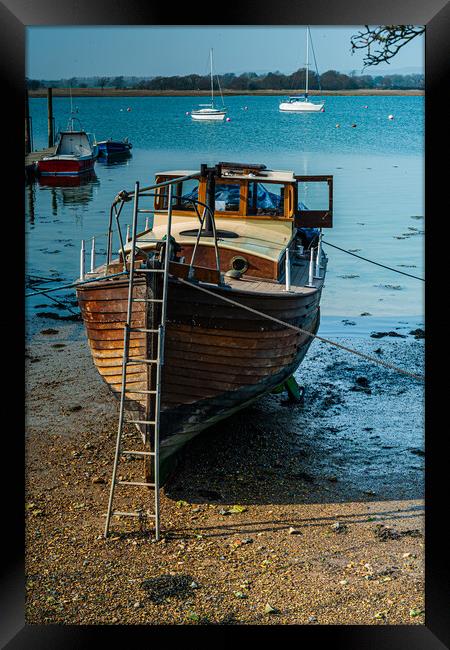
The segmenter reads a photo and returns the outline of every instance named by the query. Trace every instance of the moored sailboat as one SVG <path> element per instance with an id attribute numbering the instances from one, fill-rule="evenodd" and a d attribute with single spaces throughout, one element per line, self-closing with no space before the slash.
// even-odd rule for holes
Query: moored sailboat
<path id="1" fill-rule="evenodd" d="M 309 45 L 310 31 L 308 25 L 306 28 L 306 64 L 305 91 L 303 96 L 291 96 L 279 104 L 279 110 L 286 112 L 295 112 L 299 113 L 304 112 L 324 112 L 324 102 L 318 103 L 313 102 L 308 99 L 309 81 Z"/>
<path id="2" fill-rule="evenodd" d="M 211 102 L 208 104 L 199 104 L 201 108 L 192 110 L 191 115 L 192 119 L 199 121 L 221 121 L 225 118 L 227 111 L 224 105 L 221 90 L 219 85 L 219 90 L 222 101 L 222 108 L 217 108 L 214 103 L 214 89 L 213 66 L 213 48 L 210 51 L 210 68 L 211 90 Z"/>

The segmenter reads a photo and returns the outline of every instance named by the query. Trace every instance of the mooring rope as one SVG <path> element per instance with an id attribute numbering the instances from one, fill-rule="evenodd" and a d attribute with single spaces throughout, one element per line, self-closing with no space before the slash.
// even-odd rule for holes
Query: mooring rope
<path id="1" fill-rule="evenodd" d="M 277 323 L 283 326 L 317 339 L 323 342 L 344 350 L 367 360 L 383 366 L 399 373 L 407 375 L 424 382 L 425 377 L 400 368 L 394 365 L 371 356 L 320 336 L 260 311 L 218 294 L 198 285 L 172 275 L 170 276 L 182 283 L 228 303 L 241 308 L 259 316 Z"/>
<path id="2" fill-rule="evenodd" d="M 205 288 L 193 283 L 171 275 L 169 276 L 181 283 L 203 292 L 216 298 L 266 319 L 298 332 L 314 338 L 367 360 L 413 378 L 424 381 L 425 377 L 400 368 L 394 365 L 353 349 L 331 340 L 303 329 L 265 313 L 218 294 Z M 122 272 L 99 278 L 94 278 L 51 289 L 46 289 L 26 294 L 25 297 L 44 294 L 54 291 L 67 289 L 101 280 L 129 274 L 126 270 Z"/>
<path id="3" fill-rule="evenodd" d="M 420 280 L 424 282 L 425 280 L 419 277 L 399 270 L 380 263 L 374 261 L 356 254 L 348 250 L 342 248 L 323 239 L 322 238 L 322 242 L 330 246 L 355 257 L 387 269 L 404 275 L 416 279 Z"/>
<path id="4" fill-rule="evenodd" d="M 124 275 L 128 275 L 128 271 L 123 271 L 118 273 L 105 276 L 97 277 L 86 280 L 81 281 L 77 281 L 73 283 L 66 285 L 60 286 L 55 288 L 39 290 L 31 293 L 25 294 L 25 297 L 31 297 L 37 295 L 46 294 L 50 292 L 68 289 L 73 288 L 77 286 L 86 284 L 98 281 L 112 278 Z"/>

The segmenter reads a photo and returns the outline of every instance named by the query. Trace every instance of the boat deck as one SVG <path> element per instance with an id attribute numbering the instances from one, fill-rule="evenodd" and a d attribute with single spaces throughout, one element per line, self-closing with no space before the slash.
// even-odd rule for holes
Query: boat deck
<path id="1" fill-rule="evenodd" d="M 321 278 L 315 278 L 313 287 L 306 286 L 308 282 L 309 272 L 309 256 L 305 255 L 296 257 L 291 263 L 291 277 L 290 290 L 286 291 L 284 277 L 281 281 L 252 277 L 248 277 L 234 278 L 226 276 L 224 278 L 225 283 L 231 290 L 239 292 L 252 293 L 259 295 L 271 295 L 275 294 L 288 296 L 293 294 L 308 295 L 312 294 L 322 287 L 326 268 L 327 258 L 322 251 L 322 263 Z M 122 263 L 117 259 L 109 264 L 107 270 L 105 264 L 98 267 L 91 273 L 86 273 L 86 278 L 91 279 L 98 277 L 98 281 L 103 281 L 104 275 L 119 272 L 123 269 Z M 199 285 L 205 285 L 209 290 L 214 290 L 216 285 L 200 282 Z M 122 277 L 112 278 L 112 282 L 128 282 Z"/>
<path id="2" fill-rule="evenodd" d="M 291 276 L 290 291 L 286 293 L 286 288 L 284 280 L 279 282 L 275 280 L 248 277 L 236 278 L 225 277 L 225 282 L 234 290 L 242 291 L 259 294 L 289 293 L 293 293 L 306 295 L 314 293 L 323 283 L 323 278 L 314 280 L 315 287 L 307 287 L 309 272 L 309 260 L 306 256 L 302 256 L 291 262 Z M 324 256 L 322 258 L 324 264 L 327 262 Z"/>

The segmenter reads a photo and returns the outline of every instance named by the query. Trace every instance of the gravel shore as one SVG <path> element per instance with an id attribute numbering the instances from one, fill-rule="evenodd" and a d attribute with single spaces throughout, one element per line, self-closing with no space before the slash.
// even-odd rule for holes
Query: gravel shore
<path id="1" fill-rule="evenodd" d="M 26 517 L 27 623 L 104 624 L 424 624 L 423 451 L 423 384 L 314 341 L 296 377 L 305 388 L 304 406 L 284 404 L 284 396 L 270 395 L 198 437 L 186 448 L 176 474 L 161 491 L 163 539 L 157 544 L 135 521 L 114 520 L 111 538 L 102 538 L 116 434 L 118 405 L 96 372 L 79 324 L 52 324 L 33 335 L 27 346 Z M 423 341 L 406 331 L 403 337 L 339 338 L 345 344 L 419 373 L 423 364 Z"/>

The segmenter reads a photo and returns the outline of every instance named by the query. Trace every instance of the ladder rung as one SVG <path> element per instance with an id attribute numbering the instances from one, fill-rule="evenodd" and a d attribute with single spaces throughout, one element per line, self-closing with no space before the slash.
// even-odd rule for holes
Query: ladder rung
<path id="1" fill-rule="evenodd" d="M 164 301 L 161 299 L 155 299 L 137 298 L 132 298 L 132 301 L 135 302 L 143 302 L 150 303 L 154 302 L 158 303 L 162 303 Z"/>
<path id="2" fill-rule="evenodd" d="M 152 514 L 135 512 L 111 511 L 111 515 L 116 516 L 129 516 L 141 518 L 141 517 L 145 517 L 156 518 L 156 515 Z"/>
<path id="3" fill-rule="evenodd" d="M 135 275 L 137 273 L 164 273 L 165 271 L 165 269 L 152 269 L 144 268 L 142 269 L 135 269 L 134 271 Z"/>
<path id="4" fill-rule="evenodd" d="M 124 481 L 116 481 L 116 485 L 123 485 L 138 486 L 151 487 L 155 487 L 155 483 L 142 482 Z"/>
<path id="5" fill-rule="evenodd" d="M 126 422 L 130 424 L 133 423 L 138 424 L 142 424 L 155 425 L 156 423 L 155 421 L 137 420 L 126 420 Z"/>
<path id="6" fill-rule="evenodd" d="M 142 213 L 153 213 L 154 211 L 149 209 L 145 209 L 139 208 L 138 207 L 137 212 Z"/>
<path id="7" fill-rule="evenodd" d="M 122 451 L 121 453 L 122 455 L 129 454 L 147 456 L 155 456 L 155 452 L 145 451 Z"/>
<path id="8" fill-rule="evenodd" d="M 134 332 L 153 333 L 159 333 L 159 329 L 138 328 L 131 328 L 130 326 L 129 330 L 130 332 Z"/>
<path id="9" fill-rule="evenodd" d="M 127 359 L 126 361 L 127 365 L 129 363 L 134 363 L 139 364 L 146 363 L 150 364 L 154 363 L 158 363 L 158 360 L 154 359 L 139 359 L 134 358 L 130 359 Z"/>
<path id="10" fill-rule="evenodd" d="M 146 394 L 152 394 L 156 395 L 158 391 L 154 390 L 133 390 L 126 388 L 126 393 Z M 120 393 L 120 391 L 116 391 L 114 392 Z"/>

